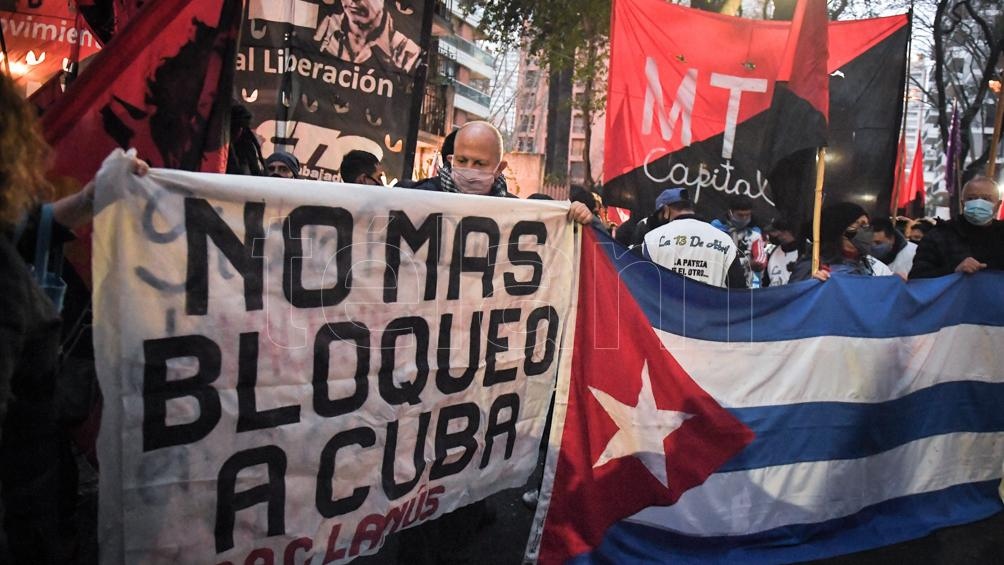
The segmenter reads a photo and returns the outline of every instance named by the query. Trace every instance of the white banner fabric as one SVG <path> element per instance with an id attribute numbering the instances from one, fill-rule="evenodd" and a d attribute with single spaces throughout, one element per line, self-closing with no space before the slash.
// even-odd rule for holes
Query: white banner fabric
<path id="1" fill-rule="evenodd" d="M 142 178 L 130 173 L 130 160 L 119 151 L 108 158 L 98 176 L 93 242 L 95 348 L 105 407 L 99 441 L 102 563 L 123 563 L 339 563 L 376 551 L 390 533 L 428 521 L 500 490 L 523 485 L 534 467 L 558 365 L 558 351 L 575 293 L 576 239 L 565 204 L 294 180 L 191 173 L 154 169 Z"/>

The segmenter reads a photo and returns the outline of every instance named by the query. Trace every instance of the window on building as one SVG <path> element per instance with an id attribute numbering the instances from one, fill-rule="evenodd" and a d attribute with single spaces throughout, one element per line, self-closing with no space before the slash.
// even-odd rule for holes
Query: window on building
<path id="1" fill-rule="evenodd" d="M 570 156 L 573 158 L 581 158 L 583 154 L 585 147 L 585 139 L 572 139 L 570 145 Z"/>
<path id="2" fill-rule="evenodd" d="M 585 165 L 582 161 L 570 163 L 569 172 L 569 176 L 571 181 L 577 183 L 583 182 L 585 175 Z"/>
<path id="3" fill-rule="evenodd" d="M 584 119 L 582 115 L 578 115 L 573 117 L 573 124 L 572 129 L 573 133 L 585 133 L 585 123 Z"/>
<path id="4" fill-rule="evenodd" d="M 525 87 L 531 89 L 537 88 L 538 83 L 538 72 L 533 70 L 527 70 L 525 77 Z"/>

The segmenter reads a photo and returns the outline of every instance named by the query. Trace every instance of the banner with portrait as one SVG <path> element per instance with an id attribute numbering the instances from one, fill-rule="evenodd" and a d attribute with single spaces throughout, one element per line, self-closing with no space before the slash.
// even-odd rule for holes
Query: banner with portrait
<path id="1" fill-rule="evenodd" d="M 242 46 L 237 56 L 236 96 L 253 114 L 252 126 L 261 138 L 264 157 L 279 149 L 295 154 L 301 163 L 301 177 L 336 181 L 343 154 L 356 148 L 377 155 L 392 178 L 400 175 L 404 169 L 416 76 L 423 59 L 423 38 L 428 36 L 425 0 L 250 0 L 242 34 Z"/>
<path id="2" fill-rule="evenodd" d="M 152 169 L 144 178 L 129 173 L 131 161 L 119 152 L 104 162 L 97 181 L 93 263 L 96 365 L 105 401 L 98 448 L 101 463 L 99 528 L 103 563 L 341 563 L 378 550 L 388 536 L 524 482 L 535 467 L 558 367 L 560 344 L 570 321 L 577 269 L 576 235 L 561 203 L 425 192 L 320 182 Z"/>

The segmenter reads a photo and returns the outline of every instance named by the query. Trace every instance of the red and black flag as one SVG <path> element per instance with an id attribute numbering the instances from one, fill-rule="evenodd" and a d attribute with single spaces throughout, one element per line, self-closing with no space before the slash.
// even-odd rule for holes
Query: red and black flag
<path id="1" fill-rule="evenodd" d="M 241 11 L 241 0 L 160 0 L 148 5 L 98 53 L 63 95 L 44 111 L 42 130 L 53 151 L 52 174 L 82 185 L 92 178 L 109 153 L 117 147 L 137 149 L 139 156 L 153 166 L 197 171 L 220 172 L 226 171 L 228 126 L 235 56 Z M 90 281 L 89 229 L 78 230 L 81 238 L 66 255 L 84 280 Z"/>
<path id="2" fill-rule="evenodd" d="M 827 89 L 818 57 L 828 49 L 820 39 L 830 36 L 825 71 L 831 73 L 861 66 L 858 59 L 884 47 L 889 36 L 906 24 L 906 16 L 828 25 L 826 35 L 804 30 L 792 37 L 793 23 L 742 19 L 684 8 L 655 0 L 615 0 L 612 28 L 604 174 L 607 202 L 645 215 L 651 212 L 657 193 L 668 186 L 690 187 L 701 213 L 710 216 L 722 215 L 729 197 L 736 194 L 752 197 L 757 215 L 765 220 L 779 213 L 804 219 L 811 206 L 812 166 L 815 150 L 825 139 L 833 155 L 854 162 L 860 149 L 880 153 L 875 143 L 852 137 L 846 146 L 843 134 L 849 129 L 868 138 L 874 128 L 883 132 L 886 124 L 869 109 L 864 116 L 845 116 L 883 95 L 901 103 L 901 92 L 870 91 L 858 83 L 865 73 L 855 73 L 854 82 L 859 87 L 854 97 L 831 75 Z M 891 183 L 899 110 L 890 111 L 892 140 L 884 174 L 867 173 L 885 180 L 886 204 Z M 901 84 L 905 60 L 896 68 L 894 57 L 881 69 Z M 840 167 L 832 174 L 828 163 L 827 187 L 845 171 Z M 800 28 L 824 23 L 810 13 Z M 829 94 L 829 136 L 827 132 L 826 90 Z M 786 59 L 789 43 L 799 56 Z"/>
<path id="3" fill-rule="evenodd" d="M 829 202 L 850 201 L 857 203 L 874 216 L 888 215 L 892 196 L 906 80 L 907 47 L 911 28 L 909 15 L 903 15 L 854 21 L 831 22 L 829 30 L 830 44 L 830 113 L 825 184 L 825 197 Z"/>
<path id="4" fill-rule="evenodd" d="M 146 6 L 94 59 L 68 90 L 43 116 L 43 130 L 54 151 L 53 172 L 84 182 L 94 175 L 104 158 L 116 147 L 136 147 L 140 157 L 156 167 L 223 172 L 226 164 L 226 143 L 236 47 L 241 11 L 240 0 L 161 0 Z"/>

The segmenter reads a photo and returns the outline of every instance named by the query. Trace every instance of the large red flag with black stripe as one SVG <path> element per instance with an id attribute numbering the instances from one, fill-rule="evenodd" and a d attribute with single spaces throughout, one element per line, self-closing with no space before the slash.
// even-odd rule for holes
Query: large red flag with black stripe
<path id="1" fill-rule="evenodd" d="M 241 13 L 241 2 L 237 0 L 162 0 L 148 5 L 101 51 L 67 91 L 43 116 L 43 131 L 54 152 L 53 171 L 58 175 L 71 177 L 82 183 L 92 177 L 105 157 L 116 147 L 136 147 L 140 157 L 157 167 L 223 172 L 226 165 L 226 141 L 237 38 Z"/>
<path id="2" fill-rule="evenodd" d="M 825 71 L 832 75 L 825 80 L 817 57 L 800 56 L 788 74 L 782 74 L 793 23 L 749 20 L 694 10 L 656 0 L 616 0 L 613 10 L 604 171 L 607 202 L 646 215 L 651 212 L 657 193 L 668 186 L 688 186 L 697 199 L 698 210 L 709 217 L 723 214 L 729 195 L 742 194 L 753 197 L 756 215 L 765 220 L 779 213 L 802 219 L 811 208 L 814 148 L 825 138 L 829 147 L 826 184 L 832 198 L 868 202 L 868 209 L 881 202 L 888 209 L 902 96 L 908 17 L 904 16 L 849 22 L 832 22 L 827 27 L 829 42 Z M 802 35 L 802 54 L 819 37 L 811 31 Z M 827 114 L 823 92 L 829 90 L 829 131 L 826 135 Z M 807 24 L 820 23 L 817 16 L 806 18 Z"/>
<path id="3" fill-rule="evenodd" d="M 46 109 L 42 121 L 43 133 L 53 149 L 52 174 L 82 185 L 94 176 L 102 162 L 114 148 L 137 148 L 139 156 L 153 166 L 197 171 L 218 172 L 226 171 L 228 127 L 237 40 L 242 6 L 240 0 L 162 0 L 151 3 L 138 13 L 89 64 L 62 96 Z M 67 258 L 87 284 L 90 280 L 89 228 L 78 229 L 81 239 L 67 250 Z"/>

